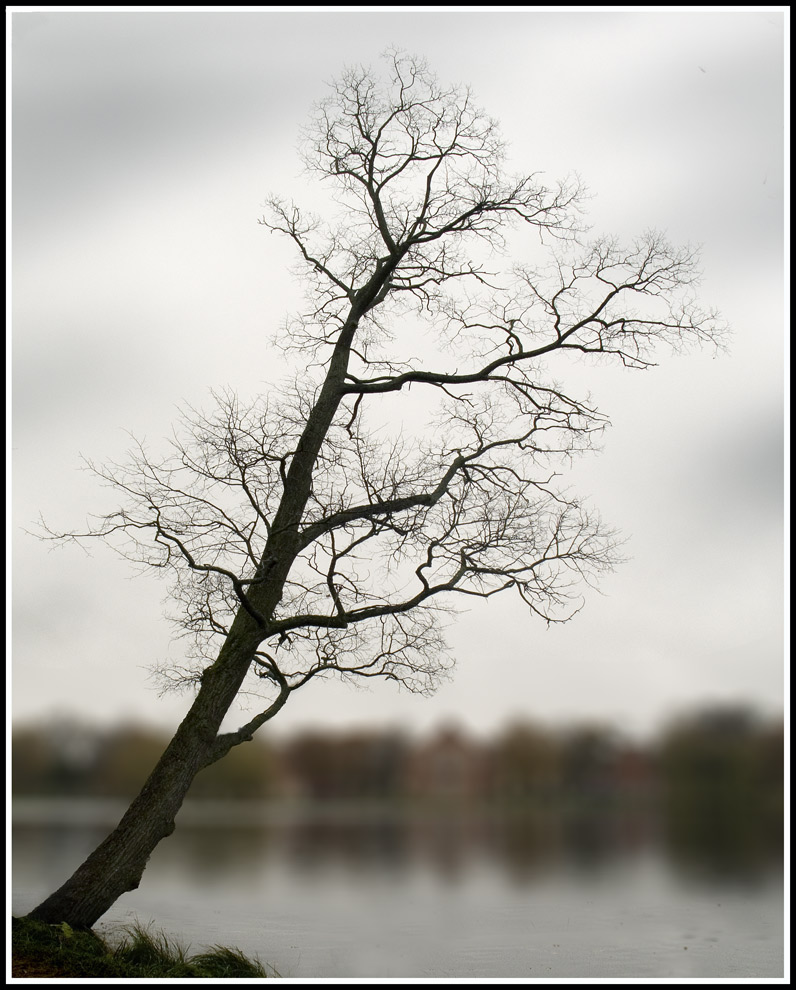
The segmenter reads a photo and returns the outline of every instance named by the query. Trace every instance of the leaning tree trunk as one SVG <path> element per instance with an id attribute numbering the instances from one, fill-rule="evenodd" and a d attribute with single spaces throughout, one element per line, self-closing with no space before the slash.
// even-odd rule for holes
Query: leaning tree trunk
<path id="1" fill-rule="evenodd" d="M 261 580 L 250 587 L 246 607 L 241 606 L 217 660 L 204 673 L 196 699 L 146 783 L 117 826 L 70 878 L 28 916 L 51 923 L 66 922 L 77 929 L 93 925 L 122 894 L 138 887 L 148 859 L 159 842 L 174 831 L 176 815 L 197 772 L 218 758 L 219 728 L 239 690 L 263 637 L 263 632 L 280 599 L 285 580 L 300 549 L 300 521 L 310 494 L 314 465 L 344 392 L 343 388 L 353 338 L 362 315 L 379 299 L 400 256 L 395 255 L 388 264 L 378 263 L 371 279 L 357 292 L 330 359 L 324 384 L 310 413 L 286 475 L 282 500 L 274 517 L 261 564 Z M 287 694 L 281 694 L 277 707 L 284 703 Z"/>
<path id="2" fill-rule="evenodd" d="M 196 699 L 155 768 L 115 829 L 80 866 L 71 878 L 30 913 L 30 917 L 50 923 L 68 922 L 74 928 L 90 928 L 122 894 L 138 887 L 148 859 L 159 842 L 174 831 L 176 815 L 195 776 L 206 764 L 223 718 L 235 697 L 250 665 L 256 644 L 251 635 L 235 634 L 234 627 L 216 663 L 206 671 Z"/>

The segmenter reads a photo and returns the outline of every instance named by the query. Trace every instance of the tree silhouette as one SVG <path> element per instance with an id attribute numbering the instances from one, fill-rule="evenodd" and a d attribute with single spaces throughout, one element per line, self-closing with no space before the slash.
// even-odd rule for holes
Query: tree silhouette
<path id="1" fill-rule="evenodd" d="M 185 666 L 164 675 L 195 684 L 195 700 L 147 782 L 117 827 L 66 883 L 31 913 L 39 919 L 88 927 L 139 880 L 154 845 L 174 830 L 174 818 L 195 775 L 247 739 L 313 677 L 388 677 L 413 691 L 430 692 L 451 665 L 441 621 L 458 596 L 486 597 L 513 589 L 532 613 L 549 622 L 568 620 L 581 607 L 581 588 L 619 560 L 616 536 L 557 482 L 563 462 L 591 445 L 606 423 L 603 414 L 545 376 L 544 356 L 568 350 L 641 368 L 651 365 L 653 344 L 718 343 L 723 329 L 714 314 L 700 310 L 691 292 L 698 278 L 697 255 L 649 232 L 627 248 L 609 238 L 587 240 L 580 228 L 580 187 L 574 180 L 547 187 L 536 175 L 509 175 L 498 127 L 462 88 L 444 88 L 421 60 L 390 50 L 385 79 L 363 68 L 347 69 L 315 112 L 303 136 L 303 162 L 336 204 L 333 219 L 321 219 L 278 197 L 271 198 L 261 223 L 293 244 L 306 294 L 303 310 L 284 325 L 278 342 L 302 367 L 290 384 L 244 403 L 233 391 L 217 392 L 211 412 L 186 409 L 167 456 L 155 459 L 140 443 L 122 463 L 91 467 L 122 497 L 117 511 L 91 520 L 83 532 L 49 533 L 56 540 L 104 539 L 130 560 L 171 573 L 176 621 L 194 642 Z M 261 712 L 235 731 L 220 733 L 221 721 L 249 677 L 268 695 Z M 534 234 L 532 267 L 508 264 L 506 234 L 526 227 Z"/>

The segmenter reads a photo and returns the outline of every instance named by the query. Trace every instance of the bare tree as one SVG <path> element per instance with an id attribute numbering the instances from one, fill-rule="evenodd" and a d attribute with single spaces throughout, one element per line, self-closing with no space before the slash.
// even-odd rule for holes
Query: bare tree
<path id="1" fill-rule="evenodd" d="M 422 61 L 391 50 L 385 80 L 359 67 L 346 71 L 316 111 L 304 136 L 303 162 L 334 194 L 340 216 L 327 222 L 275 197 L 261 223 L 293 243 L 306 292 L 305 310 L 286 324 L 280 342 L 304 368 L 290 385 L 243 404 L 232 391 L 219 393 L 209 414 L 187 409 L 167 456 L 156 459 L 140 444 L 124 463 L 93 468 L 123 499 L 115 513 L 92 520 L 83 533 L 49 534 L 58 540 L 101 538 L 138 563 L 171 572 L 176 619 L 194 646 L 185 669 L 165 673 L 195 684 L 195 701 L 157 765 L 119 824 L 68 881 L 31 913 L 39 919 L 88 927 L 140 880 L 151 850 L 175 828 L 175 817 L 195 774 L 244 741 L 284 706 L 293 692 L 316 676 L 385 677 L 421 693 L 431 691 L 450 666 L 440 620 L 459 595 L 484 598 L 513 588 L 531 612 L 549 622 L 567 620 L 581 607 L 580 588 L 618 560 L 616 537 L 557 482 L 563 461 L 590 447 L 606 421 L 596 409 L 544 378 L 543 357 L 557 351 L 611 358 L 635 369 L 649 366 L 654 343 L 718 342 L 722 329 L 714 314 L 701 311 L 691 295 L 697 276 L 696 253 L 671 247 L 651 232 L 626 249 L 610 239 L 587 241 L 579 229 L 579 187 L 571 181 L 548 187 L 535 175 L 508 176 L 498 129 L 465 89 L 441 87 Z M 248 678 L 268 695 L 259 713 L 236 731 L 220 733 L 220 725 Z M 525 226 L 534 232 L 535 267 L 507 267 L 504 234 Z"/>

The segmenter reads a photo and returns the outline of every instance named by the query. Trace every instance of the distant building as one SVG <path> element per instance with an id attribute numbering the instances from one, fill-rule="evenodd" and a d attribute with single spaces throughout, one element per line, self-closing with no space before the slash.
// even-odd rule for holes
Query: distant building
<path id="1" fill-rule="evenodd" d="M 479 799 L 484 794 L 488 767 L 484 748 L 455 727 L 444 727 L 428 740 L 415 746 L 408 755 L 403 774 L 403 790 L 409 797 L 424 798 L 438 798 L 470 801 Z"/>

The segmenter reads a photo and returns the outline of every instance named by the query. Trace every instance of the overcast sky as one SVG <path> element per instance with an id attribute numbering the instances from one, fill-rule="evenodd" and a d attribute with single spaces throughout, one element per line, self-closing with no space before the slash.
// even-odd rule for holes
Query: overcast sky
<path id="1" fill-rule="evenodd" d="M 89 558 L 77 548 L 54 550 L 26 533 L 41 513 L 54 527 L 80 527 L 89 512 L 107 507 L 109 494 L 80 469 L 80 453 L 100 461 L 123 456 L 130 432 L 154 440 L 168 434 L 182 400 L 204 405 L 210 387 L 232 386 L 245 396 L 265 390 L 280 372 L 267 338 L 297 299 L 290 247 L 256 223 L 267 194 L 306 192 L 295 150 L 300 128 L 329 81 L 351 62 L 374 64 L 389 44 L 426 57 L 443 81 L 466 83 L 502 126 L 516 171 L 542 171 L 552 179 L 576 171 L 591 190 L 590 221 L 596 231 L 628 237 L 652 227 L 703 247 L 702 301 L 719 309 L 735 331 L 729 355 L 660 353 L 660 366 L 644 373 L 578 365 L 556 372 L 573 391 L 591 394 L 612 422 L 601 452 L 576 464 L 571 480 L 628 539 L 629 561 L 603 583 L 572 623 L 549 629 L 529 618 L 515 597 L 483 603 L 460 616 L 450 633 L 458 669 L 432 700 L 414 697 L 385 684 L 359 690 L 322 681 L 301 690 L 279 716 L 280 727 L 371 725 L 423 728 L 451 718 L 486 734 L 508 719 L 609 721 L 644 737 L 676 711 L 714 702 L 748 702 L 769 715 L 782 711 L 784 671 L 783 454 L 785 349 L 783 268 L 784 8 L 557 12 L 518 9 L 346 12 L 190 9 L 143 12 L 119 8 L 106 12 L 14 12 L 12 25 L 13 309 L 12 361 L 13 715 L 20 720 L 66 712 L 104 723 L 134 717 L 173 727 L 190 703 L 188 695 L 158 697 L 146 668 L 183 648 L 162 616 L 165 586 L 133 572 L 100 544 Z"/>

